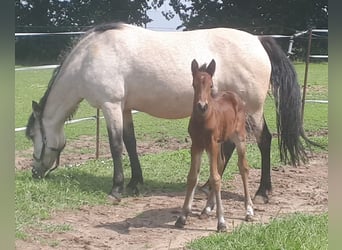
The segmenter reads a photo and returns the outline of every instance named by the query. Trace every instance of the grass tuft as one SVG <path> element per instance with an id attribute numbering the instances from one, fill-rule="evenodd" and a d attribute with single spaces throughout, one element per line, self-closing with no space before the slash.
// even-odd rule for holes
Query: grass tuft
<path id="1" fill-rule="evenodd" d="M 211 236 L 198 239 L 191 242 L 187 245 L 186 249 L 191 250 L 204 250 L 208 249 L 217 250 L 225 249 L 238 250 L 242 249 L 246 250 L 285 249 L 318 250 L 328 249 L 328 217 L 327 213 L 316 215 L 310 215 L 297 213 L 283 218 L 274 219 L 268 224 L 243 224 L 236 229 L 231 233 L 212 234 Z"/>

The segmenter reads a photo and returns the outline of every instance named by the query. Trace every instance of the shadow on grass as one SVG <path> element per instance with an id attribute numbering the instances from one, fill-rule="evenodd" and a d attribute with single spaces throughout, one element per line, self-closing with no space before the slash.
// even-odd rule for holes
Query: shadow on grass
<path id="1" fill-rule="evenodd" d="M 109 194 L 112 188 L 112 177 L 109 175 L 99 175 L 96 173 L 91 173 L 84 171 L 80 168 L 76 169 L 61 168 L 50 173 L 43 179 L 33 179 L 29 170 L 25 171 L 20 171 L 16 176 L 15 181 L 32 187 L 39 188 L 39 186 L 48 186 L 51 193 L 56 191 L 63 192 L 63 190 L 70 189 L 76 192 L 78 191 L 84 193 L 93 195 L 97 193 Z M 180 183 L 168 182 L 163 180 L 145 179 L 143 185 L 138 185 L 140 195 L 145 196 L 151 196 L 163 193 L 173 193 L 185 191 L 186 185 L 185 183 Z M 129 182 L 130 178 L 126 178 L 125 180 L 123 197 L 133 196 L 126 186 Z M 45 189 L 41 187 L 43 193 Z"/>

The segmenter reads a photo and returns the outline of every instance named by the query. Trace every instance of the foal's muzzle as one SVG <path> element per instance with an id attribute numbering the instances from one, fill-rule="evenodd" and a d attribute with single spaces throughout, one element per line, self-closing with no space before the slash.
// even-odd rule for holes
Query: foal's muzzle
<path id="1" fill-rule="evenodd" d="M 199 111 L 203 113 L 207 110 L 208 106 L 208 103 L 203 101 L 199 101 L 197 104 L 197 107 Z"/>

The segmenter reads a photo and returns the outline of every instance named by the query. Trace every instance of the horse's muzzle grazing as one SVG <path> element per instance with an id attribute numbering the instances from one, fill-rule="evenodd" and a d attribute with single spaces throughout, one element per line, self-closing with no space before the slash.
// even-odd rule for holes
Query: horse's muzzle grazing
<path id="1" fill-rule="evenodd" d="M 43 178 L 44 174 L 44 170 L 43 172 L 42 170 L 35 167 L 33 167 L 31 171 L 32 171 L 32 177 L 36 179 L 40 179 Z"/>
<path id="2" fill-rule="evenodd" d="M 208 103 L 203 101 L 199 101 L 197 104 L 197 107 L 199 111 L 203 113 L 207 110 L 208 106 Z"/>

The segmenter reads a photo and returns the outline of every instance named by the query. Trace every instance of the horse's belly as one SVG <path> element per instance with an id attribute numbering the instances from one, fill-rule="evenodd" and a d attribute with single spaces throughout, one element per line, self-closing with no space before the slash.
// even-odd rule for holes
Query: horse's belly
<path id="1" fill-rule="evenodd" d="M 159 95 L 151 93 L 143 97 L 145 98 L 135 98 L 130 102 L 127 103 L 126 108 L 136 110 L 147 113 L 155 117 L 169 119 L 175 119 L 184 118 L 190 116 L 192 109 L 192 101 L 193 97 L 192 95 L 188 96 L 182 95 L 173 95 L 171 94 L 167 96 L 165 95 Z"/>

